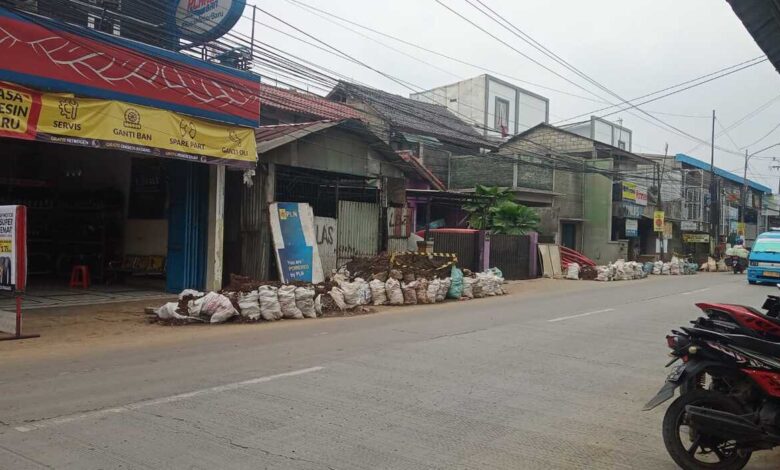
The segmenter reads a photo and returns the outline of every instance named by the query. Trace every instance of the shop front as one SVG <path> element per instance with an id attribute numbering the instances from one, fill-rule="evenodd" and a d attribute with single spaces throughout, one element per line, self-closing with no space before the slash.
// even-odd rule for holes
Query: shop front
<path id="1" fill-rule="evenodd" d="M 634 261 L 639 260 L 641 255 L 646 255 L 651 244 L 649 237 L 652 233 L 643 219 L 648 203 L 648 194 L 645 188 L 630 182 L 618 182 L 613 185 L 612 230 L 612 241 L 629 240 L 628 259 Z"/>
<path id="2" fill-rule="evenodd" d="M 178 291 L 184 288 L 205 288 L 209 257 L 209 237 L 220 222 L 217 191 L 225 188 L 212 182 L 225 168 L 250 169 L 257 163 L 252 129 L 226 125 L 168 111 L 116 101 L 85 98 L 71 94 L 47 93 L 3 81 L 0 85 L 0 147 L 2 151 L 0 170 L 0 204 L 24 204 L 28 209 L 29 285 L 31 289 L 68 286 L 75 266 L 87 266 L 91 284 L 129 284 L 156 290 Z"/>

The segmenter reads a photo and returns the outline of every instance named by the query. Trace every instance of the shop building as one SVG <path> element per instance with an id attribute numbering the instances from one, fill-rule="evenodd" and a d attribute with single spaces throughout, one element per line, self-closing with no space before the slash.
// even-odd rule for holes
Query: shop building
<path id="1" fill-rule="evenodd" d="M 153 288 L 177 292 L 185 288 L 207 289 L 221 286 L 225 169 L 252 170 L 257 164 L 253 129 L 259 122 L 259 79 L 251 74 L 194 59 L 187 55 L 134 41 L 96 29 L 0 7 L 0 53 L 5 59 L 0 66 L 0 145 L 3 163 L 0 167 L 0 203 L 28 205 L 30 290 L 40 286 L 66 286 L 74 265 L 88 266 L 92 282 L 122 282 L 136 279 Z"/>

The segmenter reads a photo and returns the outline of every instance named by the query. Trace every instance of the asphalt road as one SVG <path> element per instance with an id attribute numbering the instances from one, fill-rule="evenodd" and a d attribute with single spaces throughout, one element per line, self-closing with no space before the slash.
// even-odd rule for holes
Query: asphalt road
<path id="1" fill-rule="evenodd" d="M 645 414 L 639 409 L 663 384 L 667 355 L 664 334 L 696 316 L 695 300 L 722 301 L 759 305 L 772 288 L 747 285 L 742 277 L 714 274 L 616 283 L 557 281 L 560 287 L 504 297 L 396 310 L 358 317 L 282 323 L 191 341 L 126 350 L 95 350 L 89 354 L 0 363 L 0 468 L 5 469 L 375 469 L 675 469 L 661 444 L 660 429 L 663 408 Z M 780 466 L 780 452 L 755 457 L 748 469 L 768 469 Z"/>

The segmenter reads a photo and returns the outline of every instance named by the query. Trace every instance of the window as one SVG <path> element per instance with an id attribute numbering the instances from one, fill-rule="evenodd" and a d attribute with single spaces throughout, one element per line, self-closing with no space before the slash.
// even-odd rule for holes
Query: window
<path id="1" fill-rule="evenodd" d="M 496 130 L 501 132 L 502 137 L 508 136 L 509 132 L 509 101 L 496 97 L 495 100 L 495 106 L 494 127 Z"/>
<path id="2" fill-rule="evenodd" d="M 626 150 L 626 144 L 624 141 L 620 140 L 618 140 L 618 148 L 622 150 Z"/>

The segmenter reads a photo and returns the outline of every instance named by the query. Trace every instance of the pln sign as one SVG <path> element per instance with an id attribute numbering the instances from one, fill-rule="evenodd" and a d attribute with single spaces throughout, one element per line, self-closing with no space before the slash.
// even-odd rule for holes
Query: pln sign
<path id="1" fill-rule="evenodd" d="M 199 44 L 215 40 L 228 32 L 240 19 L 245 8 L 246 0 L 178 0 L 175 15 L 175 22 L 180 38 Z"/>
<path id="2" fill-rule="evenodd" d="M 285 284 L 294 281 L 317 283 L 324 281 L 323 269 L 319 254 L 313 212 L 310 205 L 303 203 L 292 203 L 279 202 L 270 205 L 270 218 L 272 235 L 276 254 L 276 259 L 280 277 Z"/>

